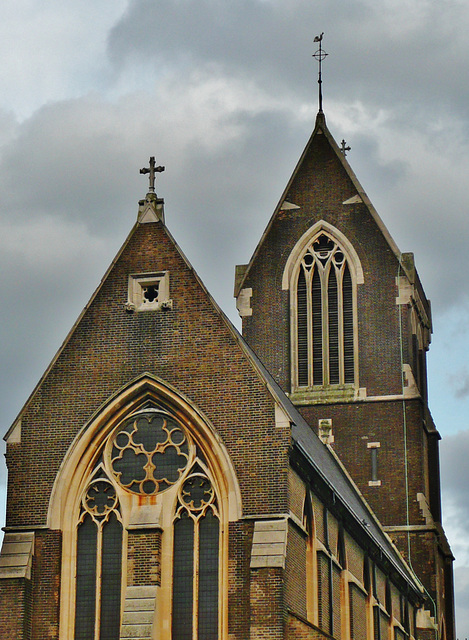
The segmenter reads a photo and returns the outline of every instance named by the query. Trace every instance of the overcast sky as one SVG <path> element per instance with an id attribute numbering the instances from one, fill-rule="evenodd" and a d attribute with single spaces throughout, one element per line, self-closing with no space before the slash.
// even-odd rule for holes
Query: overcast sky
<path id="1" fill-rule="evenodd" d="M 431 410 L 443 438 L 441 443 L 445 524 L 456 558 L 457 621 L 459 638 L 469 637 L 469 362 L 469 219 L 467 185 L 469 173 L 469 3 L 461 0 L 130 0 L 3 0 L 0 9 L 0 228 L 1 310 L 0 428 L 6 432 L 134 223 L 139 199 L 144 197 L 149 182 L 138 173 L 152 154 L 167 170 L 158 177 L 157 192 L 165 198 L 166 220 L 170 230 L 223 309 L 236 322 L 232 296 L 234 265 L 247 262 L 311 133 L 317 109 L 317 69 L 313 37 L 324 30 L 323 94 L 327 124 L 338 143 L 344 138 L 352 148 L 347 158 L 401 250 L 414 252 L 417 266 L 433 310 L 434 334 L 429 356 Z"/>

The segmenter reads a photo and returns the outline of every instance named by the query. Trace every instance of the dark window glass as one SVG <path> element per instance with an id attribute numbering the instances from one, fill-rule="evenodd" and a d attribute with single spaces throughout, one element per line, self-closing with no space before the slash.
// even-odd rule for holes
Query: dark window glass
<path id="1" fill-rule="evenodd" d="M 166 489 L 177 481 L 187 465 L 189 454 L 189 445 L 185 434 L 176 421 L 169 416 L 150 411 L 131 417 L 125 421 L 119 432 L 115 435 L 111 455 L 111 464 L 117 480 L 127 489 L 135 493 L 150 495 Z"/>
<path id="2" fill-rule="evenodd" d="M 304 386 L 308 385 L 308 341 L 307 318 L 307 292 L 306 281 L 303 267 L 301 267 L 297 287 L 297 324 L 298 356 L 298 384 Z"/>
<path id="3" fill-rule="evenodd" d="M 367 636 L 366 611 L 366 598 L 362 591 L 354 584 L 350 584 L 349 590 L 350 608 L 350 637 L 354 640 L 366 640 Z"/>
<path id="4" fill-rule="evenodd" d="M 375 605 L 373 608 L 373 618 L 374 636 L 374 640 L 381 640 L 381 636 L 380 617 L 380 612 L 379 607 Z"/>
<path id="5" fill-rule="evenodd" d="M 341 571 L 336 565 L 331 562 L 332 566 L 332 599 L 333 605 L 332 610 L 333 634 L 335 638 L 341 638 Z"/>
<path id="6" fill-rule="evenodd" d="M 322 351 L 323 347 L 322 324 L 322 296 L 320 276 L 317 269 L 315 269 L 312 282 L 312 313 L 313 343 L 313 384 L 318 385 L 323 384 L 323 358 Z"/>
<path id="7" fill-rule="evenodd" d="M 329 334 L 329 380 L 330 384 L 339 384 L 339 321 L 338 298 L 338 286 L 336 273 L 334 268 L 332 267 L 329 274 L 328 291 L 328 312 Z"/>
<path id="8" fill-rule="evenodd" d="M 174 525 L 174 548 L 173 571 L 173 599 L 172 622 L 172 640 L 192 640 L 193 599 L 194 563 L 194 522 L 184 510 Z"/>
<path id="9" fill-rule="evenodd" d="M 354 334 L 353 285 L 350 269 L 345 255 L 331 238 L 322 233 L 307 250 L 302 259 L 298 275 L 296 300 L 297 306 L 297 374 L 299 386 L 349 384 L 354 382 Z"/>
<path id="10" fill-rule="evenodd" d="M 198 636 L 200 640 L 217 640 L 218 636 L 218 570 L 219 548 L 219 522 L 210 509 L 199 523 L 199 600 L 198 604 L 199 620 Z"/>
<path id="11" fill-rule="evenodd" d="M 353 302 L 352 281 L 349 269 L 347 264 L 345 264 L 343 279 L 343 321 L 344 361 L 344 379 L 345 383 L 354 383 L 354 347 L 353 324 Z"/>
<path id="12" fill-rule="evenodd" d="M 97 526 L 89 515 L 86 515 L 82 523 L 79 525 L 77 535 L 77 565 L 76 590 L 75 635 L 75 640 L 90 640 L 94 638 L 95 622 L 96 598 L 96 569 L 97 547 Z"/>
<path id="13" fill-rule="evenodd" d="M 101 607 L 100 640 L 119 640 L 120 624 L 121 582 L 122 548 L 122 526 L 114 512 L 111 514 L 108 521 L 104 524 L 102 538 L 102 567 L 101 590 Z"/>
<path id="14" fill-rule="evenodd" d="M 378 481 L 378 448 L 372 448 L 370 449 L 371 455 L 371 480 L 374 482 Z"/>

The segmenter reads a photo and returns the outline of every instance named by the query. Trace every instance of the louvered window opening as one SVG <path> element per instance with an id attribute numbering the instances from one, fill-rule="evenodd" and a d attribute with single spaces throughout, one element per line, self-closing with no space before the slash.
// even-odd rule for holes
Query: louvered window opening
<path id="1" fill-rule="evenodd" d="M 296 288 L 297 302 L 297 371 L 298 386 L 337 385 L 354 383 L 354 351 L 353 288 L 350 270 L 346 257 L 337 243 L 331 238 L 323 233 L 309 246 L 301 261 Z"/>

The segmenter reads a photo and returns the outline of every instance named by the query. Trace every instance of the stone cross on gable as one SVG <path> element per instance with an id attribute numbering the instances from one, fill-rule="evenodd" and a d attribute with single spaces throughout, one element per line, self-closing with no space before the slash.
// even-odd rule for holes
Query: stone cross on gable
<path id="1" fill-rule="evenodd" d="M 351 150 L 351 147 L 347 145 L 346 147 L 346 143 L 345 140 L 343 139 L 341 142 L 341 146 L 340 150 L 341 152 L 344 156 L 344 158 L 347 154 L 346 152 Z"/>
<path id="2" fill-rule="evenodd" d="M 149 174 L 149 192 L 155 193 L 155 183 L 156 173 L 163 172 L 166 168 L 163 166 L 155 166 L 155 157 L 150 157 L 149 165 L 150 164 L 149 168 L 144 168 L 140 169 L 140 174 Z"/>

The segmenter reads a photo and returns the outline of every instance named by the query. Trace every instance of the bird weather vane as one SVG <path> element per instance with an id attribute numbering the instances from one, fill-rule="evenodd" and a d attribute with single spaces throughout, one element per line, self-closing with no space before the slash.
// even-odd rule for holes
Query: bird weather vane
<path id="1" fill-rule="evenodd" d="M 319 43 L 319 49 L 314 53 L 312 57 L 313 57 L 318 61 L 319 67 L 318 81 L 319 89 L 319 112 L 322 113 L 322 62 L 328 54 L 322 49 L 322 41 L 324 33 L 323 31 L 320 35 L 315 37 L 314 40 L 315 43 Z"/>
<path id="2" fill-rule="evenodd" d="M 150 157 L 149 168 L 144 168 L 140 169 L 140 174 L 149 174 L 149 193 L 155 193 L 155 185 L 156 173 L 164 172 L 165 168 L 164 166 L 155 166 L 155 157 Z"/>

